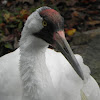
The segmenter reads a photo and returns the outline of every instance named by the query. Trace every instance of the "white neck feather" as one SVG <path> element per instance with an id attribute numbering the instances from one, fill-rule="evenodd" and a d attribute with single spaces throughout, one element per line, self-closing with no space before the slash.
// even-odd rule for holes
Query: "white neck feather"
<path id="1" fill-rule="evenodd" d="M 20 71 L 23 87 L 23 100 L 26 100 L 27 97 L 27 100 L 54 100 L 51 98 L 56 96 L 51 96 L 55 94 L 51 93 L 52 92 L 54 91 L 53 88 L 51 77 L 45 62 L 45 52 L 47 48 L 48 44 L 44 41 L 35 37 L 30 35 L 31 36 L 27 36 L 26 39 L 22 37 L 20 43 L 21 56 L 20 59 Z M 27 32 L 24 28 L 23 32 Z"/>

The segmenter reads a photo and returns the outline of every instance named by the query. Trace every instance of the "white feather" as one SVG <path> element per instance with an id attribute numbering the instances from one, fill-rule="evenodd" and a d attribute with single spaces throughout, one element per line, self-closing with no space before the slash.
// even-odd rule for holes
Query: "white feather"
<path id="1" fill-rule="evenodd" d="M 85 70 L 88 70 L 88 74 L 86 77 L 88 77 L 88 78 L 87 82 L 84 83 L 79 77 L 76 73 L 71 66 L 62 55 L 62 54 L 56 52 L 50 49 L 47 49 L 45 54 L 46 58 L 46 64 L 48 68 L 52 82 L 54 87 L 57 92 L 58 95 L 57 95 L 60 99 L 58 100 L 66 100 L 66 97 L 69 100 L 81 100 L 81 96 L 80 93 L 81 89 L 83 90 L 88 99 L 89 100 L 99 100 L 100 98 L 100 91 L 99 87 L 94 79 L 90 76 L 89 72 L 88 67 L 84 65 L 81 61 L 82 61 L 82 58 L 78 55 L 76 55 L 76 57 L 79 63 L 83 65 L 80 66 L 83 67 L 82 70 L 84 67 L 85 66 Z M 20 77 L 19 67 L 20 51 L 18 48 L 17 50 L 12 53 L 6 55 L 0 58 L 0 100 L 23 100 L 21 99 L 22 93 L 22 85 Z M 26 77 L 28 76 L 26 72 Z M 87 74 L 87 72 L 83 72 Z"/>

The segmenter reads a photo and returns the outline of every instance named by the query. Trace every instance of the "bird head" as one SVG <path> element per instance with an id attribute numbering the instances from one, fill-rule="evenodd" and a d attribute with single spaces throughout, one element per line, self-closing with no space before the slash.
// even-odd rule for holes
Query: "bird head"
<path id="1" fill-rule="evenodd" d="M 64 27 L 64 19 L 56 10 L 52 9 L 49 7 L 43 7 L 39 8 L 29 16 L 25 24 L 26 31 L 27 30 L 29 30 L 28 35 L 30 34 L 40 39 L 53 46 L 53 47 L 58 49 L 69 62 L 72 66 L 76 72 L 81 78 L 83 81 L 84 79 L 83 73 L 81 69 L 81 68 L 72 51 L 66 39 L 65 40 Z M 24 31 L 24 35 L 25 37 L 25 33 Z"/>

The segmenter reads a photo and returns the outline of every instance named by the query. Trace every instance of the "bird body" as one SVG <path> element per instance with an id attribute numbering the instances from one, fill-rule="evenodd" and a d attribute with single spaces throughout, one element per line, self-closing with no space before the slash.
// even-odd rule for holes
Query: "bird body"
<path id="1" fill-rule="evenodd" d="M 46 14 L 43 14 L 49 10 L 52 14 L 50 15 L 55 17 L 49 18 L 51 19 L 57 17 L 52 13 L 56 12 L 54 11 L 50 8 L 46 7 L 40 8 L 37 11 L 30 15 L 28 19 L 25 24 L 20 41 L 20 48 L 19 48 L 15 51 L 4 56 L 0 58 L 0 100 L 96 100 L 100 100 L 100 90 L 98 85 L 95 80 L 94 80 L 90 74 L 90 71 L 88 67 L 83 62 L 83 58 L 79 55 L 75 55 L 76 59 L 74 58 L 70 50 L 68 49 L 71 54 L 73 60 L 72 60 L 71 65 L 65 58 L 68 58 L 63 54 L 67 54 L 66 52 L 60 51 L 63 53 L 57 52 L 48 48 L 48 45 L 51 44 L 55 46 L 54 41 L 53 43 L 52 38 L 56 40 L 57 40 L 56 46 L 57 44 L 58 46 L 59 38 L 61 43 L 60 46 L 63 45 L 63 40 L 62 38 L 60 39 L 57 34 L 58 34 L 62 37 L 64 37 L 62 34 L 62 24 L 60 24 L 56 22 L 60 20 L 61 22 L 63 22 L 60 15 L 56 15 L 59 16 L 59 20 L 55 21 L 55 22 L 53 27 L 52 27 L 51 22 L 49 23 L 48 21 L 48 26 L 46 27 L 44 24 L 42 26 L 43 18 L 46 17 L 46 21 L 48 18 Z M 54 34 L 50 34 L 49 35 L 50 41 L 43 37 L 48 37 L 47 33 L 45 33 L 46 30 L 49 34 L 49 32 L 49 31 L 53 32 L 51 29 L 48 31 L 47 30 L 48 27 L 49 30 L 49 24 L 52 28 L 57 28 L 57 27 L 61 28 L 60 31 L 55 32 L 54 30 Z M 71 67 L 77 65 L 78 67 L 77 63 L 74 63 L 75 65 L 72 62 L 76 61 L 77 60 L 81 68 L 81 69 L 80 70 L 78 70 Z M 39 11 L 42 17 L 40 17 L 38 11 Z M 82 69 L 83 74 L 81 74 L 81 70 Z M 70 55 L 69 57 L 68 60 L 70 60 Z M 41 32 L 43 36 L 40 35 Z M 57 26 L 55 27 L 55 23 Z M 61 48 L 58 49 L 61 50 Z M 45 8 L 46 10 L 43 9 Z"/>
<path id="2" fill-rule="evenodd" d="M 68 100 L 77 100 L 81 100 L 81 90 L 84 91 L 84 92 L 88 99 L 86 100 L 96 100 L 94 99 L 99 100 L 100 98 L 100 92 L 98 84 L 95 81 L 90 74 L 89 68 L 85 65 L 84 64 L 81 56 L 79 55 L 75 55 L 78 61 L 81 65 L 82 68 L 83 66 L 84 74 L 85 74 L 87 78 L 86 82 L 83 82 L 76 73 L 69 63 L 62 55 L 63 54 L 53 51 L 55 50 L 47 49 L 45 53 L 46 63 L 50 77 L 51 77 L 53 87 L 56 91 L 57 93 L 55 97 L 57 98 L 57 95 L 59 99 L 57 100 L 67 100 L 66 98 L 68 98 Z M 20 76 L 19 67 L 20 53 L 20 49 L 17 49 L 17 50 L 4 56 L 1 58 L 0 59 L 0 70 L 1 68 L 0 75 L 0 100 L 22 100 L 22 85 Z M 46 76 L 47 78 L 46 71 L 45 73 L 43 72 L 45 78 Z M 39 70 L 41 71 L 44 71 L 44 69 Z M 26 72 L 26 76 L 27 78 L 27 74 Z M 37 63 L 39 60 L 38 58 Z M 41 58 L 40 60 L 42 60 Z M 33 93 L 32 95 L 34 95 Z M 6 67 L 7 66 L 9 67 Z"/>

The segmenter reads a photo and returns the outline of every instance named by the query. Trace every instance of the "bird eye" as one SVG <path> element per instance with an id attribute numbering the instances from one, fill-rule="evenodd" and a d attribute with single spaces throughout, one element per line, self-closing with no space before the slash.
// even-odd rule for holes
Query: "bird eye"
<path id="1" fill-rule="evenodd" d="M 42 23 L 44 25 L 42 26 L 47 26 L 47 23 L 44 19 Z"/>

